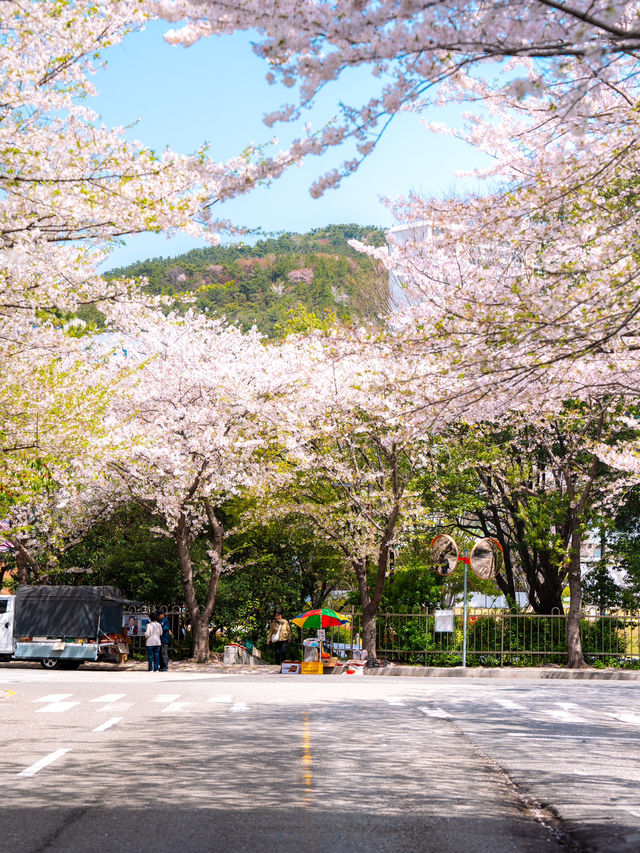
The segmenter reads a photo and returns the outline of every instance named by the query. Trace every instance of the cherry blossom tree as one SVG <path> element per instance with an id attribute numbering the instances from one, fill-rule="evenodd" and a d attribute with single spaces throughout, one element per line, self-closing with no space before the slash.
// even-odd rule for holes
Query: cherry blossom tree
<path id="1" fill-rule="evenodd" d="M 215 163 L 204 148 L 188 156 L 166 150 L 159 154 L 139 142 L 129 142 L 123 128 L 107 128 L 88 106 L 88 98 L 96 92 L 90 79 L 109 47 L 119 42 L 129 32 L 144 25 L 150 13 L 139 0 L 111 0 L 98 4 L 87 1 L 26 4 L 6 0 L 0 8 L 3 36 L 0 45 L 0 83 L 3 93 L 0 118 L 0 317 L 4 322 L 18 313 L 50 308 L 72 309 L 78 302 L 113 297 L 123 285 L 106 281 L 95 271 L 115 239 L 132 233 L 182 230 L 195 236 L 213 239 L 230 224 L 213 218 L 214 203 L 236 195 L 283 169 L 290 160 L 288 153 L 269 159 L 269 168 L 254 147 L 227 163 Z"/>
<path id="2" fill-rule="evenodd" d="M 79 346 L 61 327 L 83 303 L 99 304 L 107 313 L 110 302 L 138 295 L 135 282 L 102 278 L 98 270 L 118 238 L 145 231 L 171 233 L 178 230 L 213 241 L 231 225 L 214 217 L 215 204 L 279 173 L 292 159 L 286 152 L 266 160 L 254 146 L 225 164 L 211 160 L 205 147 L 187 156 L 167 149 L 159 153 L 138 141 L 129 141 L 124 128 L 107 128 L 87 104 L 95 91 L 91 78 L 110 49 L 130 32 L 143 26 L 151 13 L 137 0 L 22 3 L 6 0 L 0 4 L 0 89 L 0 332 L 1 408 L 0 425 L 0 519 L 12 504 L 33 498 L 32 487 L 43 488 L 44 472 L 66 462 L 68 448 L 77 447 L 80 435 L 100 443 L 98 407 L 92 416 L 86 382 L 87 373 L 98 379 L 87 342 Z M 65 359 L 75 360 L 77 384 Z"/>
<path id="3" fill-rule="evenodd" d="M 123 496 L 142 504 L 160 520 L 159 531 L 173 538 L 177 546 L 179 569 L 192 627 L 194 659 L 203 662 L 210 656 L 208 631 L 224 561 L 223 548 L 224 526 L 220 509 L 225 501 L 254 485 L 266 464 L 266 451 L 273 440 L 278 397 L 288 385 L 293 366 L 277 348 L 265 346 L 256 330 L 244 334 L 235 328 L 191 312 L 182 317 L 141 310 L 134 315 L 129 308 L 119 320 L 121 330 L 128 326 L 136 337 L 138 349 L 139 371 L 131 376 L 130 391 L 116 399 L 111 415 L 113 427 L 128 450 L 112 460 L 109 466 Z M 209 561 L 206 597 L 200 602 L 196 589 L 192 547 L 196 538 L 207 541 Z"/>
<path id="4" fill-rule="evenodd" d="M 376 655 L 376 618 L 388 575 L 390 551 L 405 536 L 424 526 L 431 508 L 425 506 L 413 482 L 416 472 L 427 466 L 432 437 L 421 406 L 416 408 L 414 384 L 438 383 L 438 376 L 430 376 L 424 360 L 400 362 L 385 340 L 362 330 L 334 329 L 324 333 L 320 331 L 302 338 L 291 337 L 284 343 L 299 353 L 295 380 L 280 407 L 279 440 L 282 447 L 283 465 L 267 468 L 259 487 L 267 516 L 297 514 L 310 520 L 321 537 L 338 546 L 351 568 L 362 605 L 362 643 L 372 657 Z"/>
<path id="5" fill-rule="evenodd" d="M 361 0 L 280 2 L 276 12 L 257 2 L 220 2 L 216 0 L 162 0 L 155 6 L 161 16 L 179 25 L 165 35 L 169 42 L 187 46 L 202 38 L 242 30 L 258 31 L 255 52 L 267 61 L 270 81 L 280 80 L 289 89 L 299 84 L 297 98 L 266 118 L 267 123 L 297 120 L 320 92 L 359 66 L 371 72 L 373 95 L 362 103 L 344 104 L 336 97 L 339 116 L 327 127 L 298 141 L 305 153 L 317 153 L 352 137 L 357 144 L 356 156 L 319 181 L 313 191 L 319 193 L 350 172 L 368 155 L 391 118 L 402 109 L 421 109 L 444 100 L 473 100 L 487 97 L 491 91 L 488 80 L 496 80 L 499 94 L 509 97 L 549 91 L 560 114 L 568 117 L 578 101 L 589 99 L 595 90 L 634 84 L 637 72 L 634 52 L 640 43 L 640 31 L 634 4 L 628 1 L 555 3 L 544 0 L 497 1 L 481 5 L 452 0 L 435 3 Z"/>
<path id="6" fill-rule="evenodd" d="M 457 135 L 484 151 L 495 164 L 482 174 L 500 182 L 478 197 L 446 202 L 410 197 L 395 204 L 398 220 L 414 226 L 412 238 L 396 246 L 389 263 L 399 277 L 427 298 L 415 320 L 430 341 L 435 337 L 461 362 L 501 379 L 561 360 L 603 349 L 615 362 L 634 336 L 638 302 L 637 267 L 634 254 L 636 211 L 638 62 L 635 53 L 640 35 L 634 3 L 552 3 L 542 0 L 477 4 L 448 0 L 436 4 L 384 2 L 280 3 L 276 14 L 257 3 L 220 3 L 215 0 L 162 0 L 159 13 L 178 26 L 165 36 L 172 43 L 189 45 L 199 38 L 253 28 L 260 34 L 255 49 L 268 63 L 270 79 L 296 89 L 296 98 L 265 121 L 296 121 L 322 90 L 360 66 L 371 71 L 372 97 L 350 105 L 336 104 L 339 115 L 316 133 L 309 131 L 294 146 L 301 154 L 316 154 L 353 139 L 357 150 L 342 166 L 315 182 L 311 194 L 318 195 L 358 167 L 394 114 L 407 109 L 421 112 L 431 129 Z M 431 106 L 466 102 L 473 109 L 456 128 L 429 122 Z M 429 223 L 429 240 L 417 224 Z"/>
<path id="7" fill-rule="evenodd" d="M 92 348 L 88 338 L 69 337 L 64 328 L 55 328 L 49 324 L 40 328 L 35 336 L 22 346 L 6 347 L 12 358 L 4 368 L 3 381 L 0 385 L 0 516 L 4 521 L 7 537 L 13 541 L 18 555 L 27 558 L 19 544 L 35 537 L 33 519 L 37 519 L 39 547 L 44 552 L 52 542 L 57 495 L 62 494 L 68 511 L 77 499 L 78 490 L 97 478 L 101 463 L 107 454 L 114 454 L 114 445 L 104 425 L 103 418 L 120 371 L 104 353 Z M 36 562 L 29 557 L 28 562 L 37 571 Z"/>

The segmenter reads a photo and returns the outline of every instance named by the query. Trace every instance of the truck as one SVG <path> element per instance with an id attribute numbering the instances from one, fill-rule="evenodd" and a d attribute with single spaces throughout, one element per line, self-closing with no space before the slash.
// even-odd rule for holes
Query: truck
<path id="1" fill-rule="evenodd" d="M 64 668 L 75 669 L 84 661 L 110 660 L 120 663 L 127 659 L 128 647 L 123 627 L 124 605 L 137 603 L 125 600 L 117 588 L 109 586 L 19 586 L 15 595 L 0 595 L 0 660 L 39 661 L 44 669 Z"/>

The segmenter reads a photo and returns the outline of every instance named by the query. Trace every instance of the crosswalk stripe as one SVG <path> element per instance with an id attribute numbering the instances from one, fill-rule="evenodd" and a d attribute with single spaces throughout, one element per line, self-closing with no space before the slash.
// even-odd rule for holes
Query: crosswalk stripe
<path id="1" fill-rule="evenodd" d="M 112 703 L 117 701 L 123 698 L 128 694 L 124 693 L 113 693 L 111 694 L 105 694 L 99 697 L 94 698 L 90 700 L 93 703 Z"/>
<path id="2" fill-rule="evenodd" d="M 94 732 L 101 732 L 106 730 L 115 725 L 123 719 L 122 717 L 114 717 L 106 721 L 92 730 Z"/>
<path id="3" fill-rule="evenodd" d="M 162 713 L 181 711 L 196 704 L 195 702 L 185 701 L 180 702 L 176 701 L 162 708 Z"/>
<path id="4" fill-rule="evenodd" d="M 65 754 L 70 751 L 70 748 L 63 748 L 51 753 L 18 773 L 17 776 L 24 777 L 29 777 L 34 775 L 42 769 L 52 763 Z"/>
<path id="5" fill-rule="evenodd" d="M 397 697 L 385 697 L 385 701 L 389 704 L 393 706 L 404 706 L 405 704 L 404 700 L 401 699 Z"/>
<path id="6" fill-rule="evenodd" d="M 173 702 L 180 698 L 180 694 L 164 694 L 154 697 L 153 702 L 166 704 Z"/>
<path id="7" fill-rule="evenodd" d="M 34 703 L 48 703 L 61 701 L 68 698 L 74 694 L 64 693 L 66 694 L 49 694 L 43 697 L 33 700 Z"/>
<path id="8" fill-rule="evenodd" d="M 525 710 L 524 707 L 520 704 L 508 699 L 495 699 L 496 703 L 501 706 L 507 710 Z"/>
<path id="9" fill-rule="evenodd" d="M 96 713 L 99 714 L 107 712 L 120 711 L 124 711 L 129 709 L 133 707 L 135 703 L 131 702 L 125 702 L 117 701 L 119 702 L 114 702 L 95 709 Z"/>
<path id="10" fill-rule="evenodd" d="M 607 716 L 611 716 L 620 721 L 630 723 L 636 725 L 640 725 L 640 716 L 635 714 L 625 713 L 611 713 Z"/>
<path id="11" fill-rule="evenodd" d="M 552 717 L 559 722 L 568 723 L 587 723 L 587 720 L 577 715 L 574 715 L 567 711 L 551 709 L 542 709 L 542 713 Z"/>
<path id="12" fill-rule="evenodd" d="M 234 704 L 233 704 L 230 710 L 232 712 L 244 712 L 248 710 L 248 707 L 246 703 L 238 702 Z"/>
<path id="13" fill-rule="evenodd" d="M 38 709 L 37 713 L 58 713 L 66 711 L 79 704 L 79 701 L 67 701 L 69 702 L 60 701 L 58 702 L 53 702 Z"/>
<path id="14" fill-rule="evenodd" d="M 448 712 L 441 708 L 435 708 L 435 709 L 424 707 L 420 707 L 417 709 L 427 716 L 439 718 L 448 719 L 452 717 Z"/>
<path id="15" fill-rule="evenodd" d="M 233 699 L 232 695 L 219 695 L 217 696 L 211 697 L 207 699 L 207 703 L 230 703 Z"/>

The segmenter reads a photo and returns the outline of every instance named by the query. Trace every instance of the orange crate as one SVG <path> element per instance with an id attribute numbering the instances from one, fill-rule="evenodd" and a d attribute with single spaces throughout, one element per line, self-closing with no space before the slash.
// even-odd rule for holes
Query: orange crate
<path id="1" fill-rule="evenodd" d="M 323 674 L 323 661 L 304 661 L 301 665 L 301 674 Z"/>

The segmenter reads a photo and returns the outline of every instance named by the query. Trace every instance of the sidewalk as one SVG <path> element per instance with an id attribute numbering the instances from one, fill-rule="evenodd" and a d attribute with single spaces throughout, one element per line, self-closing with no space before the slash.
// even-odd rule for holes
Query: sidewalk
<path id="1" fill-rule="evenodd" d="M 507 667 L 503 668 L 461 667 L 432 667 L 391 665 L 384 667 L 364 669 L 363 676 L 389 677 L 458 678 L 549 679 L 600 680 L 617 680 L 640 681 L 640 670 L 599 669 L 572 670 L 561 667 Z M 279 666 L 271 664 L 252 666 L 239 664 L 233 665 L 225 665 L 219 662 L 212 662 L 208 664 L 199 664 L 188 660 L 170 663 L 170 671 L 187 672 L 223 672 L 231 674 L 280 674 Z M 146 670 L 147 666 L 146 662 L 136 662 L 121 664 L 118 669 Z M 94 664 L 84 667 L 113 667 L 108 664 Z"/>
<path id="2" fill-rule="evenodd" d="M 592 669 L 576 670 L 559 667 L 516 667 L 493 668 L 471 667 L 464 668 L 460 666 L 448 668 L 436 667 L 406 666 L 397 665 L 377 668 L 365 669 L 364 674 L 368 676 L 401 676 L 424 677 L 475 678 L 540 679 L 612 680 L 621 680 L 640 681 L 640 670 L 600 669 Z"/>

